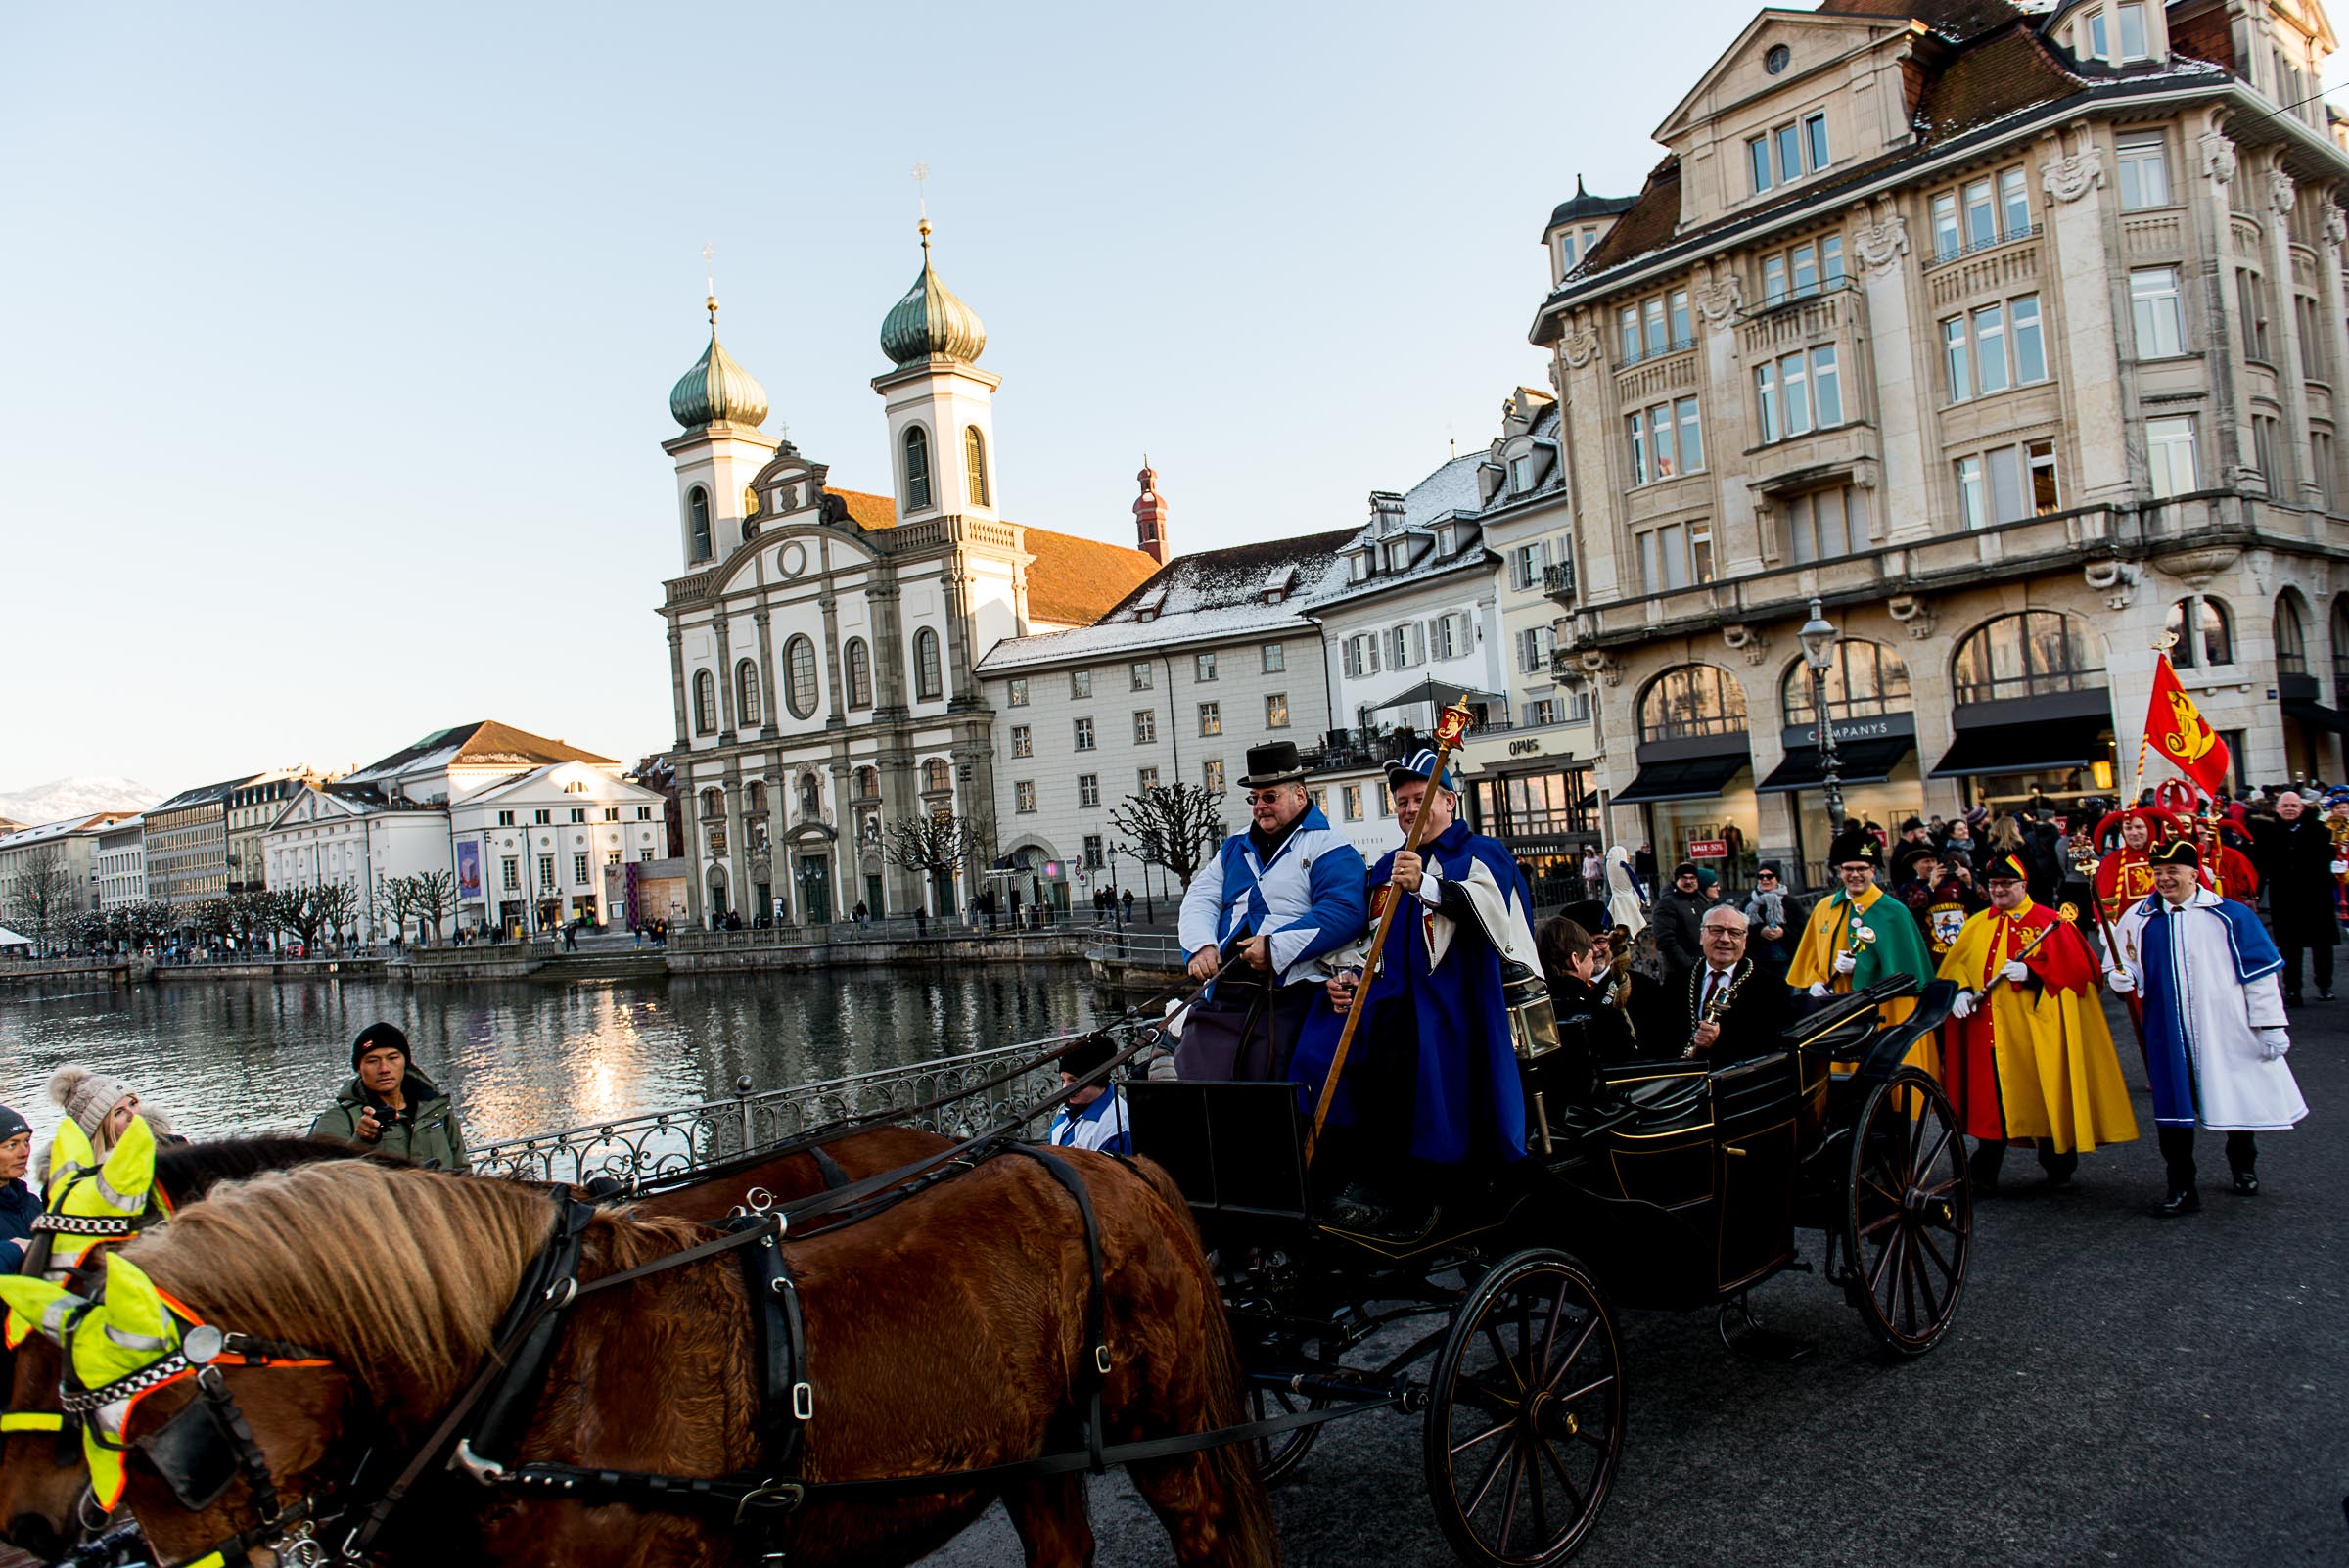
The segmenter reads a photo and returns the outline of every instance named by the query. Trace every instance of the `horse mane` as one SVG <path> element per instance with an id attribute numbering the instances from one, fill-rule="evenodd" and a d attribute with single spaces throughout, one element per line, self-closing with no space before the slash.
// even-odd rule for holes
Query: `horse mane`
<path id="1" fill-rule="evenodd" d="M 418 1399 L 430 1409 L 478 1368 L 528 1265 L 552 1231 L 556 1211 L 542 1191 L 505 1182 L 332 1156 L 220 1185 L 128 1246 L 123 1253 L 168 1294 L 215 1326 L 311 1347 L 330 1357 L 385 1406 Z"/>
<path id="2" fill-rule="evenodd" d="M 218 1183 L 252 1177 L 265 1172 L 321 1162 L 365 1159 L 405 1167 L 412 1162 L 337 1141 L 286 1134 L 266 1134 L 180 1144 L 165 1144 L 157 1151 L 156 1180 L 176 1206 L 202 1198 Z"/>

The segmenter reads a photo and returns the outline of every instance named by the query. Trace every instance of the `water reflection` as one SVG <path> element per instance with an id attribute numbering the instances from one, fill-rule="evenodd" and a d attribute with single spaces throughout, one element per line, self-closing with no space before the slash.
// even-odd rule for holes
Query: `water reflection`
<path id="1" fill-rule="evenodd" d="M 762 1090 L 1085 1028 L 1094 1020 L 1091 987 L 1081 966 L 1036 966 L 1016 971 L 907 968 L 903 971 L 681 979 L 663 983 L 570 987 L 508 984 L 431 989 L 361 981 L 182 983 L 97 993 L 0 993 L 0 1098 L 30 1118 L 44 1144 L 58 1114 L 43 1092 L 49 1074 L 63 1061 L 80 1061 L 125 1079 L 193 1136 L 303 1128 L 349 1075 L 348 1043 L 367 1023 L 386 1017 L 409 1033 L 417 1066 L 455 1095 L 470 1138 L 479 1142 L 731 1094 L 741 1074 Z"/>

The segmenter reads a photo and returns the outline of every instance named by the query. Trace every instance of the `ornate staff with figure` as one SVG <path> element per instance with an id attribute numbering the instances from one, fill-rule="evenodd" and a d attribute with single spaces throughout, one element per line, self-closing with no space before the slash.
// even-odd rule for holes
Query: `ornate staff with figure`
<path id="1" fill-rule="evenodd" d="M 1830 867 L 1839 882 L 1835 892 L 1816 902 L 1787 974 L 1787 985 L 1817 999 L 1849 992 L 1897 974 L 1911 975 L 1920 988 L 1934 976 L 1915 919 L 1874 881 L 1885 854 L 1875 836 L 1855 828 L 1836 835 L 1830 850 Z M 1913 995 L 1882 1003 L 1878 1011 L 1881 1026 L 1903 1022 L 1915 1007 Z M 1929 1073 L 1936 1069 L 1930 1036 L 1925 1036 L 1909 1059 Z"/>

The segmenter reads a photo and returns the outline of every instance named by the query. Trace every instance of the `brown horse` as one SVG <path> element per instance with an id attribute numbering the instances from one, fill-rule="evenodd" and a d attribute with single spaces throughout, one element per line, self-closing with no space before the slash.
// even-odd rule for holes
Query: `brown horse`
<path id="1" fill-rule="evenodd" d="M 207 1324 L 309 1347 L 330 1366 L 222 1367 L 226 1385 L 258 1438 L 280 1495 L 311 1493 L 347 1475 L 363 1448 L 399 1452 L 428 1433 L 483 1362 L 496 1323 L 553 1226 L 545 1198 L 502 1183 L 347 1163 L 307 1167 L 221 1189 L 122 1253 Z M 1072 1198 L 1033 1160 L 999 1157 L 868 1219 L 786 1245 L 804 1305 L 814 1405 L 795 1472 L 800 1480 L 947 1474 L 1073 1448 L 1089 1284 L 1086 1253 Z M 764 1475 L 750 1364 L 754 1332 L 741 1270 L 719 1258 L 581 1297 L 571 1311 L 539 1403 L 509 1462 L 545 1461 L 692 1476 Z M 1001 1494 L 1034 1564 L 1088 1564 L 1093 1553 L 1082 1474 L 984 1489 L 951 1488 L 848 1500 L 815 1496 L 768 1541 L 737 1534 L 726 1510 L 641 1511 L 619 1501 L 485 1494 L 452 1478 L 385 1538 L 392 1559 L 632 1565 L 739 1563 L 775 1549 L 806 1564 L 908 1562 L 940 1546 Z M 1100 1394 L 1108 1443 L 1229 1426 L 1243 1420 L 1237 1355 L 1209 1267 L 1172 1184 L 1100 1156 L 1073 1156 L 1099 1217 L 1112 1367 Z M 1244 1449 L 1226 1448 L 1133 1464 L 1129 1470 L 1186 1564 L 1270 1564 L 1277 1559 L 1267 1501 Z M 134 1447 L 125 1500 L 163 1561 L 189 1561 L 257 1523 L 253 1493 L 241 1482 L 200 1510 L 185 1506 Z M 708 1231 L 621 1212 L 599 1215 L 588 1228 L 581 1279 L 628 1268 L 705 1239 Z M 161 1429 L 196 1393 L 185 1379 L 143 1397 L 129 1415 L 128 1440 Z"/>
<path id="2" fill-rule="evenodd" d="M 78 1441 L 62 1441 L 54 1430 L 0 1431 L 0 1540 L 48 1560 L 63 1554 L 83 1526 L 88 1475 Z M 218 1183 L 307 1164 L 359 1157 L 365 1151 L 340 1142 L 289 1137 L 253 1137 L 167 1147 L 157 1153 L 155 1185 L 174 1211 L 195 1202 Z M 775 1156 L 743 1158 L 713 1168 L 691 1182 L 635 1203 L 632 1211 L 641 1217 L 712 1222 L 762 1192 L 778 1205 L 826 1190 L 829 1175 L 809 1150 Z M 852 1133 L 822 1146 L 840 1176 L 853 1181 L 911 1165 L 950 1145 L 948 1138 L 893 1125 Z M 54 1416 L 59 1410 L 60 1355 L 56 1347 L 36 1334 L 18 1348 L 8 1379 L 10 1414 Z"/>

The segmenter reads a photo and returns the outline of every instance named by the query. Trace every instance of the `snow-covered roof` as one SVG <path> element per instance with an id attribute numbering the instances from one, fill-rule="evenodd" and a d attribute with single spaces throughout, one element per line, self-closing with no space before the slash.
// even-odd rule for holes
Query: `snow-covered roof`
<path id="1" fill-rule="evenodd" d="M 474 721 L 435 732 L 340 781 L 346 786 L 379 785 L 457 767 L 528 769 L 543 763 L 576 761 L 608 765 L 614 760 L 495 721 Z"/>
<path id="2" fill-rule="evenodd" d="M 23 829 L 0 839 L 0 852 L 22 849 L 111 826 L 133 814 L 125 812 L 105 812 Z"/>
<path id="3" fill-rule="evenodd" d="M 1019 669 L 1090 658 L 1121 657 L 1139 651 L 1241 636 L 1309 633 L 1314 629 L 1306 610 L 1345 571 L 1336 551 L 1358 531 L 1347 530 L 1177 557 L 1092 625 L 999 641 L 978 665 L 981 675 L 997 675 Z M 1266 590 L 1283 574 L 1294 574 L 1288 594 L 1268 601 Z"/>

